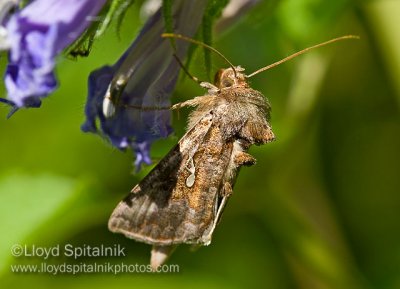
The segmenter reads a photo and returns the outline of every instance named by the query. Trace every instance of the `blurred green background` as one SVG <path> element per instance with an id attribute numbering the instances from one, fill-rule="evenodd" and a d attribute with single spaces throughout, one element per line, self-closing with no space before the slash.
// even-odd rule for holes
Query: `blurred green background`
<path id="1" fill-rule="evenodd" d="M 60 58 L 58 69 L 60 88 L 42 104 L 42 108 L 20 111 L 6 121 L 7 107 L 1 107 L 0 174 L 0 283 L 2 288 L 29 286 L 47 288 L 182 288 L 305 288 L 400 288 L 400 113 L 400 1 L 348 1 L 296 0 L 274 1 L 264 0 L 230 26 L 214 35 L 214 46 L 235 64 L 244 66 L 248 73 L 308 46 L 345 34 L 358 34 L 362 39 L 337 43 L 314 51 L 253 78 L 250 85 L 267 96 L 272 105 L 272 124 L 277 140 L 262 147 L 252 147 L 250 152 L 258 161 L 257 166 L 242 169 L 229 204 L 216 231 L 211 245 L 192 252 L 185 246 L 179 247 L 168 263 L 180 265 L 180 272 L 165 274 L 138 273 L 115 275 L 108 273 L 51 276 L 47 274 L 10 273 L 10 264 L 35 264 L 44 261 L 38 258 L 13 258 L 10 251 L 12 244 L 24 244 L 50 247 L 59 244 L 89 245 L 94 246 L 120 244 L 127 249 L 127 257 L 70 259 L 58 257 L 47 261 L 52 264 L 105 263 L 148 264 L 150 247 L 107 231 L 108 217 L 116 205 L 151 168 L 147 168 L 137 175 L 132 174 L 132 154 L 119 152 L 100 138 L 80 131 L 87 90 L 87 76 L 94 69 L 106 63 L 114 63 L 140 29 L 139 4 L 132 5 L 123 26 L 120 40 L 113 29 L 96 42 L 89 58 L 76 60 Z M 182 110 L 179 116 L 174 114 L 175 135 L 154 145 L 151 154 L 156 161 L 161 159 L 183 134 L 188 110 Z M 205 93 L 197 85 L 186 79 L 178 83 L 173 98 L 174 103 Z M 194 74 L 205 74 L 200 54 L 190 67 Z M 225 64 L 215 58 L 214 70 Z"/>

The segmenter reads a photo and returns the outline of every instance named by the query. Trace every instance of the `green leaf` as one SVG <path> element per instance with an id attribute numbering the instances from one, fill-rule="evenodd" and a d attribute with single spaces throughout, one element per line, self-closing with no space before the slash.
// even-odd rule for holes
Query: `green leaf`
<path id="1" fill-rule="evenodd" d="M 73 235 L 90 227 L 101 225 L 105 226 L 110 210 L 110 204 L 116 203 L 115 196 L 111 195 L 96 187 L 90 182 L 80 180 L 78 181 L 68 178 L 51 174 L 31 175 L 16 173 L 10 173 L 0 178 L 0 202 L 4 204 L 0 214 L 1 221 L 0 230 L 8 233 L 3 235 L 0 241 L 0 273 L 7 273 L 7 266 L 13 259 L 10 251 L 13 245 L 37 244 L 42 245 L 51 245 L 69 238 Z"/>
<path id="2" fill-rule="evenodd" d="M 190 44 L 188 48 L 186 58 L 185 67 L 189 70 L 192 58 L 193 58 L 195 52 L 198 47 L 198 45 L 192 44 Z M 199 30 L 194 37 L 194 39 L 199 39 Z M 182 74 L 183 77 L 181 78 L 183 79 L 187 76 L 186 74 Z"/>
<path id="3" fill-rule="evenodd" d="M 214 0 L 210 0 L 207 5 L 203 19 L 202 24 L 202 30 L 203 42 L 208 45 L 212 46 L 212 39 L 213 33 L 212 31 L 215 20 L 218 19 L 221 14 L 224 7 L 228 4 L 229 0 L 224 0 L 218 1 Z M 208 49 L 204 48 L 204 57 L 206 72 L 209 78 L 211 79 L 210 75 L 211 73 L 211 54 Z"/>
<path id="4" fill-rule="evenodd" d="M 163 0 L 162 9 L 164 20 L 165 28 L 165 32 L 168 33 L 174 33 L 173 24 L 172 5 L 172 0 Z M 174 38 L 170 38 L 170 42 L 175 51 L 176 49 L 175 40 Z"/>
<path id="5" fill-rule="evenodd" d="M 92 47 L 94 40 L 98 38 L 103 35 L 105 31 L 109 28 L 110 24 L 115 20 L 117 24 L 117 34 L 119 34 L 121 24 L 124 17 L 129 7 L 133 4 L 134 0 L 112 0 L 110 4 L 105 5 L 97 17 L 98 17 L 99 21 L 94 21 L 92 25 L 82 34 L 80 38 L 76 41 L 67 49 L 67 53 L 73 57 L 81 56 L 85 57 L 88 56 Z"/>
<path id="6" fill-rule="evenodd" d="M 165 25 L 165 32 L 169 33 L 173 33 L 173 25 L 172 6 L 172 0 L 163 0 L 163 3 L 162 8 Z"/>
<path id="7" fill-rule="evenodd" d="M 115 19 L 116 23 L 117 35 L 120 36 L 120 31 L 122 24 L 124 18 L 128 10 L 128 9 L 134 2 L 133 0 L 127 1 L 126 1 L 117 0 L 113 2 L 121 2 L 123 3 L 118 3 L 118 5 L 116 4 L 115 10 L 112 16 Z M 102 33 L 99 35 L 97 35 L 97 37 L 101 35 Z M 98 30 L 98 34 L 100 33 Z M 107 28 L 106 26 L 105 30 Z"/>
<path id="8" fill-rule="evenodd" d="M 75 183 L 72 179 L 48 174 L 33 176 L 22 174 L 11 173 L 0 177 L 0 203 L 3 204 L 0 214 L 1 223 L 0 224 L 0 230 L 2 233 L 2 238 L 0 238 L 0 272 L 3 271 L 8 260 L 12 257 L 10 252 L 11 246 L 20 242 L 28 236 L 59 209 L 66 201 L 72 197 L 74 193 Z"/>

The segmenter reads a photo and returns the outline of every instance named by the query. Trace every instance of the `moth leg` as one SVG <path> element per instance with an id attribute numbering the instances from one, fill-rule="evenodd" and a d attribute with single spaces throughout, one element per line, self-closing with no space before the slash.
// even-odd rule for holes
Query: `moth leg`
<path id="1" fill-rule="evenodd" d="M 217 196 L 222 198 L 217 209 L 217 211 L 211 229 L 207 235 L 202 237 L 202 241 L 204 245 L 208 245 L 211 243 L 212 235 L 216 227 L 220 220 L 221 216 L 229 198 L 232 194 L 233 190 L 231 185 L 229 182 L 225 182 L 224 185 L 223 189 L 221 193 L 221 196 Z"/>
<path id="2" fill-rule="evenodd" d="M 158 267 L 164 264 L 171 255 L 176 248 L 177 247 L 176 245 L 166 246 L 158 246 L 154 245 L 151 251 L 151 257 L 150 264 L 153 271 L 156 271 Z"/>
<path id="3" fill-rule="evenodd" d="M 214 100 L 215 95 L 206 95 L 202 96 L 198 96 L 194 98 L 180 103 L 175 104 L 170 108 L 173 110 L 178 109 L 182 107 L 189 106 L 196 106 L 200 104 L 204 104 L 204 103 L 212 100 L 213 98 Z"/>
<path id="4" fill-rule="evenodd" d="M 221 195 L 224 197 L 230 197 L 233 191 L 231 184 L 229 182 L 225 182 L 224 185 L 223 191 L 222 191 Z"/>
<path id="5" fill-rule="evenodd" d="M 180 59 L 177 55 L 177 54 L 174 53 L 173 55 L 176 60 L 183 70 L 189 77 L 190 78 L 197 83 L 202 87 L 208 89 L 208 92 L 211 94 L 216 94 L 220 91 L 218 87 L 210 83 L 199 80 L 198 78 L 194 76 L 190 73 L 189 72 Z"/>
<path id="6" fill-rule="evenodd" d="M 220 89 L 216 86 L 208 82 L 201 82 L 200 85 L 202 87 L 206 89 L 207 89 L 209 94 L 214 95 L 218 93 L 219 91 L 220 93 Z"/>
<path id="7" fill-rule="evenodd" d="M 214 222 L 213 229 L 215 228 L 215 227 L 219 222 L 224 209 L 229 198 L 232 195 L 233 191 L 231 184 L 229 182 L 225 182 L 224 185 L 224 187 L 221 193 L 222 199 L 219 205 Z"/>
<path id="8" fill-rule="evenodd" d="M 197 83 L 201 85 L 202 81 L 200 80 L 196 77 L 191 74 L 185 66 L 175 52 L 173 55 L 176 60 L 181 67 L 183 71 L 187 74 L 188 77 Z"/>
<path id="9" fill-rule="evenodd" d="M 240 151 L 240 152 L 237 153 L 234 158 L 234 162 L 238 168 L 239 167 L 244 165 L 247 166 L 251 166 L 255 164 L 256 163 L 256 159 L 248 153 Z"/>

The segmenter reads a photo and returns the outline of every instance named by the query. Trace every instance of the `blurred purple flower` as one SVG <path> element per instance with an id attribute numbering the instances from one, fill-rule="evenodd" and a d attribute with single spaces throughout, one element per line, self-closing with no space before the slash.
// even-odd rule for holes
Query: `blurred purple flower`
<path id="1" fill-rule="evenodd" d="M 230 0 L 228 4 L 224 9 L 220 18 L 216 24 L 216 31 L 221 32 L 229 27 L 233 26 L 234 23 L 239 21 L 244 14 L 245 14 L 260 2 L 260 0 Z"/>
<path id="2" fill-rule="evenodd" d="M 5 76 L 5 83 L 8 93 L 8 100 L 0 100 L 14 106 L 14 110 L 21 107 L 40 107 L 42 98 L 51 93 L 58 85 L 54 74 L 55 58 L 59 53 L 77 39 L 84 30 L 89 26 L 107 0 L 37 0 L 32 2 L 22 10 L 11 16 L 6 25 L 8 45 L 10 50 L 9 55 L 9 62 Z"/>
<path id="3" fill-rule="evenodd" d="M 4 25 L 7 21 L 8 17 L 9 17 L 13 10 L 17 8 L 19 3 L 19 0 L 0 0 L 0 50 L 8 50 L 9 48 L 8 42 L 7 39 L 7 30 L 4 26 Z"/>
<path id="4" fill-rule="evenodd" d="M 161 38 L 161 34 L 165 32 L 164 21 L 159 9 L 146 23 L 138 36 L 116 64 L 112 66 L 105 66 L 91 73 L 88 83 L 89 87 L 87 103 L 85 110 L 87 120 L 82 126 L 82 130 L 86 132 L 97 132 L 96 119 L 100 120 L 102 134 L 108 137 L 114 146 L 123 150 L 129 148 L 135 152 L 136 156 L 135 166 L 138 171 L 143 163 L 150 164 L 149 150 L 152 142 L 158 138 L 167 136 L 173 131 L 170 124 L 171 114 L 168 109 L 160 109 L 146 110 L 146 108 L 165 108 L 170 106 L 169 98 L 176 83 L 180 68 L 173 56 L 174 52 L 168 39 Z M 193 1 L 175 0 L 172 8 L 174 23 L 174 32 L 191 37 L 196 33 L 201 22 L 207 1 L 197 0 Z M 115 107 L 106 96 L 110 95 L 111 84 L 121 79 L 125 82 Z M 177 40 L 176 47 L 179 58 L 183 59 L 189 44 Z"/>

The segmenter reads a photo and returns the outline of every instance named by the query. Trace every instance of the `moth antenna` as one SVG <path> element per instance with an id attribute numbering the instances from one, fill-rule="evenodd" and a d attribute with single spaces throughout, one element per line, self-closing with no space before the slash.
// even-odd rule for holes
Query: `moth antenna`
<path id="1" fill-rule="evenodd" d="M 149 106 L 131 105 L 125 104 L 124 107 L 126 108 L 135 109 L 143 111 L 148 111 L 165 110 L 170 110 L 174 108 L 171 106 L 159 106 L 161 107 L 153 106 Z"/>
<path id="2" fill-rule="evenodd" d="M 335 42 L 348 39 L 360 39 L 360 37 L 355 35 L 347 35 L 339 37 L 320 43 L 315 45 L 304 49 L 284 58 L 274 63 L 259 69 L 256 71 L 248 75 L 245 77 L 249 78 L 261 72 L 268 70 L 281 64 L 296 57 L 309 51 L 313 49 L 321 47 L 332 43 Z"/>
<path id="3" fill-rule="evenodd" d="M 212 51 L 218 55 L 227 62 L 232 69 L 234 73 L 235 78 L 237 78 L 237 74 L 236 70 L 234 66 L 224 55 L 214 48 L 204 43 L 188 37 L 184 36 L 180 34 L 168 33 L 164 33 L 160 35 L 162 36 L 160 37 L 167 38 L 174 38 L 179 39 L 192 43 L 202 46 Z"/>

